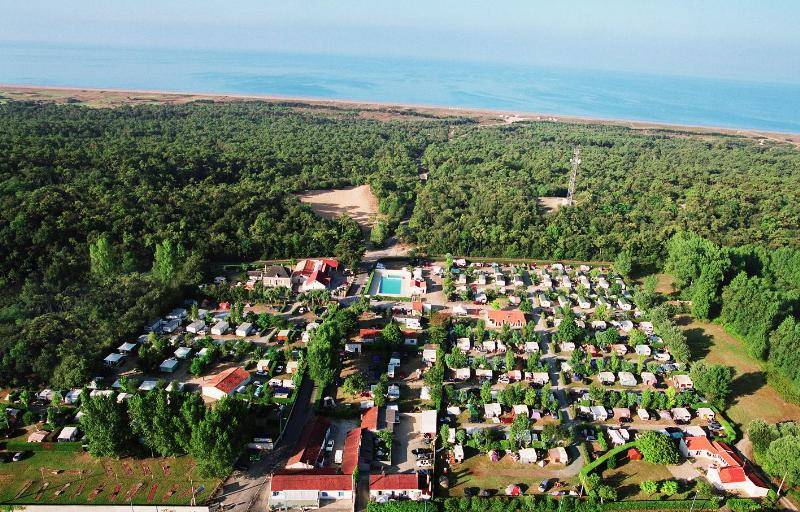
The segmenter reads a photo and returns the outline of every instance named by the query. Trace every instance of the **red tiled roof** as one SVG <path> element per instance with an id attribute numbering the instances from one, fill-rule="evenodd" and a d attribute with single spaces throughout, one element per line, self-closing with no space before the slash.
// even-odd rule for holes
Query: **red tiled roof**
<path id="1" fill-rule="evenodd" d="M 363 328 L 359 330 L 359 337 L 364 338 L 368 338 L 375 337 L 379 335 L 381 331 L 379 329 L 369 328 Z"/>
<path id="2" fill-rule="evenodd" d="M 343 473 L 351 475 L 358 465 L 363 431 L 361 428 L 355 428 L 348 433 L 346 437 L 343 452 L 342 464 L 341 468 Z"/>
<path id="3" fill-rule="evenodd" d="M 725 483 L 733 483 L 742 482 L 746 481 L 746 477 L 745 472 L 743 467 L 737 466 L 727 466 L 719 469 L 719 474 L 720 482 Z"/>
<path id="4" fill-rule="evenodd" d="M 361 428 L 365 428 L 371 430 L 377 430 L 378 419 L 379 411 L 379 407 L 371 407 L 362 415 L 361 422 Z"/>
<path id="5" fill-rule="evenodd" d="M 307 423 L 295 448 L 295 452 L 287 462 L 287 467 L 299 463 L 310 465 L 314 465 L 318 459 L 327 430 L 330 425 L 329 421 L 318 416 L 313 423 Z"/>
<path id="6" fill-rule="evenodd" d="M 708 438 L 704 436 L 690 436 L 688 437 L 684 437 L 683 440 L 688 450 L 692 451 L 701 450 L 705 450 L 710 452 L 713 454 L 717 451 Z"/>
<path id="7" fill-rule="evenodd" d="M 394 473 L 392 474 L 378 474 L 370 476 L 370 490 L 378 490 L 382 491 L 393 490 L 403 490 L 420 489 L 418 475 L 415 473 Z"/>
<path id="8" fill-rule="evenodd" d="M 271 491 L 302 490 L 335 491 L 344 491 L 353 489 L 353 480 L 352 475 L 332 475 L 317 471 L 295 473 L 289 472 L 283 472 L 274 474 L 271 481 Z"/>
<path id="9" fill-rule="evenodd" d="M 250 373 L 240 367 L 234 367 L 226 370 L 218 374 L 210 381 L 205 384 L 205 386 L 217 388 L 227 394 L 229 394 L 243 383 L 250 378 Z"/>
<path id="10" fill-rule="evenodd" d="M 489 310 L 487 313 L 488 318 L 495 324 L 502 324 L 506 323 L 513 324 L 526 324 L 525 314 L 520 310 L 516 309 L 514 310 Z"/>

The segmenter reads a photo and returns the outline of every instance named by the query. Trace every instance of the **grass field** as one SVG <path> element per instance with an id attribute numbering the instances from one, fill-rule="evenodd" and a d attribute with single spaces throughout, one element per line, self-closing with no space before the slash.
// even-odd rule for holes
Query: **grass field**
<path id="1" fill-rule="evenodd" d="M 198 478 L 192 459 L 188 457 L 136 459 L 129 458 L 118 460 L 92 457 L 86 453 L 71 453 L 38 451 L 19 462 L 0 464 L 0 504 L 127 504 L 131 501 L 135 504 L 190 504 L 192 484 L 196 490 L 203 485 L 203 491 L 197 494 L 197 504 L 201 503 L 208 498 L 218 484 L 219 480 Z"/>
<path id="2" fill-rule="evenodd" d="M 717 324 L 698 321 L 688 316 L 683 316 L 678 319 L 686 334 L 694 359 L 702 359 L 711 363 L 722 364 L 735 368 L 732 403 L 726 412 L 729 418 L 743 430 L 754 418 L 761 418 L 769 422 L 775 422 L 787 420 L 800 420 L 800 406 L 787 402 L 771 387 L 767 384 L 767 377 L 761 363 L 748 355 L 742 344 Z"/>
<path id="3" fill-rule="evenodd" d="M 620 461 L 620 466 L 612 470 L 603 470 L 602 475 L 604 483 L 611 485 L 617 489 L 620 498 L 642 500 L 657 499 L 660 495 L 646 495 L 642 493 L 639 488 L 640 483 L 646 480 L 651 480 L 659 482 L 666 480 L 673 480 L 674 478 L 668 469 L 664 465 L 650 463 L 645 461 L 632 461 L 624 462 Z M 678 499 L 683 496 L 674 496 L 673 498 Z"/>
<path id="4" fill-rule="evenodd" d="M 482 489 L 493 489 L 502 495 L 509 484 L 522 484 L 525 494 L 535 494 L 537 487 L 544 478 L 553 478 L 558 476 L 559 470 L 566 469 L 561 465 L 548 465 L 543 468 L 535 464 L 521 464 L 512 460 L 509 456 L 505 456 L 496 462 L 490 462 L 486 454 L 476 454 L 474 449 L 466 448 L 468 457 L 462 463 L 453 466 L 449 491 L 449 496 L 463 496 L 465 487 L 478 487 Z M 562 478 L 559 480 L 572 484 L 577 484 L 577 477 Z M 569 485 L 564 489 L 570 489 L 574 485 Z"/>

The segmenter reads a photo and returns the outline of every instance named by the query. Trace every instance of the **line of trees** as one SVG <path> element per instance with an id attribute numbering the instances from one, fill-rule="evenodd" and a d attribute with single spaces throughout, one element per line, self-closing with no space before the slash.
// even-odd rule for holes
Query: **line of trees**
<path id="1" fill-rule="evenodd" d="M 136 393 L 125 401 L 118 401 L 116 396 L 97 395 L 91 398 L 85 391 L 81 398 L 82 411 L 81 426 L 87 436 L 89 452 L 94 456 L 119 457 L 142 452 L 150 452 L 163 456 L 190 454 L 196 459 L 199 470 L 203 476 L 223 477 L 229 474 L 251 431 L 248 419 L 246 402 L 233 398 L 225 397 L 212 407 L 207 408 L 199 394 L 168 391 L 162 386 L 148 393 Z"/>

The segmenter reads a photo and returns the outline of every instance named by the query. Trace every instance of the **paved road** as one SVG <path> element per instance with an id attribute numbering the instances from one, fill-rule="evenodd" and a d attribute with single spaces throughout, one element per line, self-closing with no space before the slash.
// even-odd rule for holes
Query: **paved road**
<path id="1" fill-rule="evenodd" d="M 220 510 L 240 512 L 268 510 L 268 503 L 271 473 L 283 466 L 290 455 L 292 449 L 297 442 L 305 425 L 313 415 L 312 399 L 314 386 L 311 380 L 306 376 L 300 388 L 295 405 L 284 431 L 285 435 L 278 443 L 275 449 L 245 471 L 234 471 L 223 484 L 221 493 L 212 500 L 212 505 L 220 505 Z"/>

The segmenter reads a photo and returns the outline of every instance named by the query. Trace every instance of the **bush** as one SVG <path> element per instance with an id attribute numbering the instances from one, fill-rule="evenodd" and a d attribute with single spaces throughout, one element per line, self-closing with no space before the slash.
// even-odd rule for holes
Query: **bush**
<path id="1" fill-rule="evenodd" d="M 720 507 L 720 503 L 718 499 L 701 500 L 697 498 L 692 505 L 692 500 L 666 500 L 662 501 L 652 500 L 622 501 L 607 503 L 603 505 L 603 510 L 629 510 L 633 511 L 644 510 L 688 510 L 692 509 L 697 511 L 704 510 L 715 510 Z"/>

